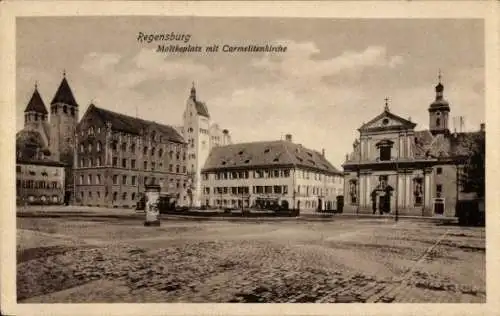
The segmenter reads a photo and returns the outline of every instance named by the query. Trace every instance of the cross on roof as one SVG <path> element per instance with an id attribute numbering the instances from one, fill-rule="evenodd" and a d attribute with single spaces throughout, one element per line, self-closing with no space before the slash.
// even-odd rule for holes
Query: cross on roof
<path id="1" fill-rule="evenodd" d="M 389 107 L 388 104 L 389 98 L 387 97 L 383 100 L 385 100 L 385 105 L 384 109 L 385 111 L 389 111 Z"/>
<path id="2" fill-rule="evenodd" d="M 441 69 L 439 69 L 438 72 L 438 79 L 439 83 L 441 83 L 442 75 Z"/>

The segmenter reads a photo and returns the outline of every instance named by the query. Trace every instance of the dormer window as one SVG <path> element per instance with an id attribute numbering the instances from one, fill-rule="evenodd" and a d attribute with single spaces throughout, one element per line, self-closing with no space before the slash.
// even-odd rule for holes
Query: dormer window
<path id="1" fill-rule="evenodd" d="M 439 127 L 440 125 L 440 123 L 441 121 L 439 117 L 437 118 L 436 119 L 436 126 Z"/>

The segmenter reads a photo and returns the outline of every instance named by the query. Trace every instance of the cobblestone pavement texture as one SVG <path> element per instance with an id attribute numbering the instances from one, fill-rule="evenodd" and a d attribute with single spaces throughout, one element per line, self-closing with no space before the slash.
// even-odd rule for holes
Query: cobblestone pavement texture
<path id="1" fill-rule="evenodd" d="M 144 227 L 141 217 L 117 218 L 100 216 L 103 212 L 98 215 L 48 218 L 42 214 L 17 217 L 17 293 L 19 302 L 40 303 L 179 302 L 316 302 L 320 303 L 341 302 L 485 302 L 485 228 L 466 228 L 429 222 L 407 220 L 396 223 L 390 219 L 337 219 L 325 221 L 260 221 L 255 219 L 237 222 L 167 219 L 162 221 L 161 227 Z"/>

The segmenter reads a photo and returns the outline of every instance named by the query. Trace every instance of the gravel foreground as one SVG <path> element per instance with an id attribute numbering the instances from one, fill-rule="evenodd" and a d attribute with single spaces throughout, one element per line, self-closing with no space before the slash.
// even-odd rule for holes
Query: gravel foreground
<path id="1" fill-rule="evenodd" d="M 323 303 L 396 302 L 485 302 L 485 251 L 484 228 L 442 227 L 427 223 L 401 222 L 397 224 L 388 221 L 360 220 L 339 221 L 326 223 L 262 222 L 254 221 L 246 223 L 179 221 L 163 221 L 161 228 L 146 228 L 137 220 L 54 218 L 18 218 L 17 271 L 17 294 L 19 303 L 95 303 L 128 302 L 132 303 L 201 302 Z"/>

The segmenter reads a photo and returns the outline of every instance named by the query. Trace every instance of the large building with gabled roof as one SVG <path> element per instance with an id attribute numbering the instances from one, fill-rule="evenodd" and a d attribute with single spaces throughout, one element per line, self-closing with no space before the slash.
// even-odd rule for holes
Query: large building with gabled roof
<path id="1" fill-rule="evenodd" d="M 343 196 L 343 184 L 342 173 L 338 170 L 326 159 L 324 154 L 292 142 L 292 135 L 287 135 L 285 140 L 242 143 L 216 147 L 212 149 L 201 172 L 202 176 L 202 204 L 211 207 L 244 208 L 261 207 L 270 204 L 278 204 L 285 207 L 308 211 L 336 210 L 337 196 Z"/>
<path id="2" fill-rule="evenodd" d="M 347 155 L 343 165 L 345 186 L 345 212 L 351 213 L 390 214 L 421 216 L 442 216 L 451 217 L 455 216 L 455 207 L 462 195 L 464 174 L 464 163 L 485 139 L 485 127 L 482 123 L 477 132 L 460 132 L 450 131 L 449 122 L 450 105 L 443 95 L 444 87 L 439 76 L 439 82 L 435 88 L 435 99 L 429 106 L 429 130 L 416 130 L 417 124 L 393 113 L 386 102 L 384 111 L 358 129 L 360 136 L 353 142 L 353 151 Z"/>
<path id="3" fill-rule="evenodd" d="M 163 195 L 179 204 L 188 204 L 186 169 L 186 145 L 182 136 L 174 127 L 107 110 L 91 104 L 86 111 L 76 129 L 75 168 L 74 167 L 76 186 L 75 202 L 79 205 L 92 206 L 117 207 L 122 208 L 135 207 L 142 196 L 146 184 L 159 184 Z"/>

